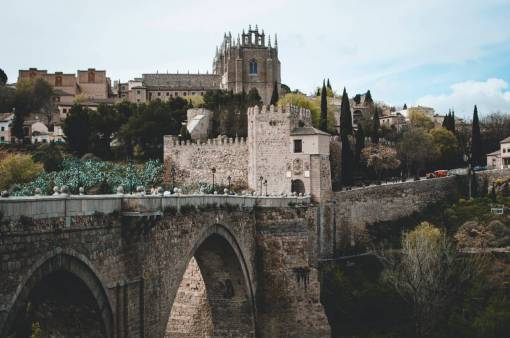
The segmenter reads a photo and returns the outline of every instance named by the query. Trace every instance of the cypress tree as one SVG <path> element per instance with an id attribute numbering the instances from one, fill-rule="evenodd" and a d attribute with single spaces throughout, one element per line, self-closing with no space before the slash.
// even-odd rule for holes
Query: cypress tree
<path id="1" fill-rule="evenodd" d="M 356 132 L 355 157 L 355 164 L 359 166 L 360 157 L 362 149 L 365 147 L 365 138 L 364 131 L 361 124 L 358 123 L 357 131 Z"/>
<path id="2" fill-rule="evenodd" d="M 446 114 L 442 123 L 442 127 L 448 130 L 449 130 L 449 123 L 450 113 L 450 109 L 447 115 Z"/>
<path id="3" fill-rule="evenodd" d="M 371 137 L 372 143 L 378 144 L 379 142 L 380 124 L 378 110 L 379 110 L 378 107 L 374 107 L 373 122 L 373 131 Z"/>
<path id="4" fill-rule="evenodd" d="M 323 83 L 321 94 L 321 109 L 319 127 L 320 130 L 327 132 L 327 91 L 326 86 L 324 80 Z"/>
<path id="5" fill-rule="evenodd" d="M 403 110 L 407 110 L 408 109 L 406 104 L 404 102 Z"/>
<path id="6" fill-rule="evenodd" d="M 332 86 L 331 86 L 329 78 L 327 80 L 327 89 L 332 90 Z"/>
<path id="7" fill-rule="evenodd" d="M 346 90 L 346 88 L 344 87 L 341 104 L 340 115 L 340 131 L 341 135 L 352 135 L 353 133 L 352 120 L 352 115 L 351 113 L 349 99 Z"/>
<path id="8" fill-rule="evenodd" d="M 474 109 L 472 125 L 471 148 L 471 162 L 472 166 L 483 165 L 484 162 L 482 150 L 482 143 L 480 129 L 477 107 L 475 104 Z"/>
<path id="9" fill-rule="evenodd" d="M 277 83 L 275 80 L 273 90 L 270 103 L 272 105 L 276 105 L 279 99 L 278 89 L 277 88 Z"/>
<path id="10" fill-rule="evenodd" d="M 354 158 L 353 154 L 349 140 L 349 136 L 346 134 L 342 134 L 341 137 L 342 148 L 341 155 L 341 170 L 342 184 L 345 186 L 352 184 L 353 178 Z"/>
<path id="11" fill-rule="evenodd" d="M 456 129 L 455 122 L 455 113 L 453 109 L 452 108 L 452 113 L 450 117 L 450 131 L 455 134 Z"/>

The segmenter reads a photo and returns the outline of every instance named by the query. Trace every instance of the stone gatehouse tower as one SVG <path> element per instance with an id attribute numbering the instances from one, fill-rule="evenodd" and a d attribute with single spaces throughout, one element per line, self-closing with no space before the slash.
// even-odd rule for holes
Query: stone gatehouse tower
<path id="1" fill-rule="evenodd" d="M 259 32 L 257 25 L 253 30 L 250 25 L 248 32 L 243 31 L 236 39 L 232 37 L 231 33 L 225 34 L 221 46 L 217 49 L 213 64 L 213 74 L 221 76 L 221 88 L 234 91 L 235 94 L 243 91 L 248 92 L 253 88 L 257 89 L 261 97 L 264 104 L 269 104 L 275 83 L 276 83 L 279 93 L 281 88 L 280 63 L 278 56 L 278 44 L 276 34 L 273 47 L 270 36 L 266 37 L 264 31 Z"/>

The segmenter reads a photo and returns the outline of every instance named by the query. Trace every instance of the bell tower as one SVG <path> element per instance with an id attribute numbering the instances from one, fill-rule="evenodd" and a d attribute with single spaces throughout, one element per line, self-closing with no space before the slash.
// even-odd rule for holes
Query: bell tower
<path id="1" fill-rule="evenodd" d="M 241 34 L 238 34 L 237 39 L 233 39 L 231 33 L 224 34 L 223 42 L 217 48 L 213 63 L 213 74 L 222 75 L 221 88 L 227 90 L 233 90 L 236 94 L 244 90 L 247 94 L 252 88 L 256 88 L 264 104 L 269 104 L 275 83 L 280 93 L 281 87 L 280 62 L 278 58 L 278 45 L 276 33 L 274 37 L 274 47 L 271 43 L 271 35 L 267 36 L 267 42 L 264 30 L 259 31 L 258 25 L 254 28 L 250 25 L 247 31 L 243 30 Z"/>

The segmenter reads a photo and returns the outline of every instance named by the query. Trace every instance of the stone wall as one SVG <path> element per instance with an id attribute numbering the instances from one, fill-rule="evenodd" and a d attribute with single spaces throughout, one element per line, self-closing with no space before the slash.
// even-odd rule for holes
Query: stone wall
<path id="1" fill-rule="evenodd" d="M 87 201 L 81 209 L 87 216 L 79 215 L 77 210 L 70 217 L 65 206 L 89 200 L 96 202 L 93 196 L 77 197 L 69 198 L 50 197 L 0 199 L 0 210 L 11 211 L 0 222 L 0 296 L 0 335 L 4 335 L 5 323 L 13 323 L 16 310 L 25 308 L 32 290 L 57 271 L 69 271 L 85 283 L 98 305 L 107 336 L 126 336 L 163 337 L 168 334 L 167 328 L 173 303 L 177 305 L 176 310 L 186 317 L 188 312 L 179 306 L 183 297 L 192 297 L 199 302 L 205 298 L 202 292 L 204 284 L 212 315 L 213 329 L 212 336 L 226 336 L 227 331 L 236 337 L 328 337 L 329 333 L 323 309 L 319 302 L 318 274 L 315 265 L 317 254 L 315 249 L 317 226 L 316 221 L 317 207 L 309 205 L 309 198 L 295 199 L 308 201 L 306 206 L 290 207 L 276 202 L 291 200 L 282 198 L 260 198 L 270 204 L 274 202 L 277 208 L 253 208 L 257 199 L 252 197 L 199 196 L 173 197 L 108 196 L 95 206 L 107 205 L 113 211 L 109 213 L 95 212 Z M 196 269 L 189 263 L 193 256 L 197 261 L 204 283 L 200 284 Z M 44 210 L 44 203 L 54 204 L 52 214 L 42 214 L 37 210 Z M 207 310 L 197 315 L 201 323 L 207 324 Z M 239 206 L 217 207 L 230 199 Z M 193 329 L 210 332 L 210 324 Z M 190 326 L 181 325 L 181 332 Z M 164 209 L 164 215 L 155 211 Z M 108 199 L 116 202 L 109 206 Z M 196 204 L 200 209 L 189 208 Z M 192 331 L 191 337 L 199 331 Z"/>
<path id="2" fill-rule="evenodd" d="M 478 195 L 483 195 L 488 193 L 492 187 L 493 184 L 496 180 L 510 178 L 510 169 L 501 169 L 497 170 L 490 170 L 478 172 L 474 173 L 474 180 L 476 184 L 476 188 L 474 192 Z"/>
<path id="3" fill-rule="evenodd" d="M 170 166 L 175 168 L 175 180 L 176 184 L 195 184 L 199 182 L 203 182 L 212 183 L 213 176 L 212 175 L 211 168 L 216 168 L 215 179 L 216 184 L 228 185 L 227 177 L 231 176 L 233 185 L 247 188 L 248 184 L 248 147 L 245 139 L 218 139 L 208 140 L 206 144 L 201 142 L 193 143 L 188 142 L 181 144 L 170 136 L 165 136 L 164 143 L 164 158 L 167 172 Z M 166 177 L 172 182 L 172 174 L 167 173 Z"/>
<path id="4" fill-rule="evenodd" d="M 355 245 L 359 235 L 363 233 L 367 225 L 385 221 L 396 220 L 422 210 L 432 204 L 459 195 L 461 190 L 460 183 L 463 178 L 455 176 L 448 177 L 368 187 L 346 191 L 333 192 L 333 197 L 337 204 L 327 203 L 323 205 L 323 212 L 328 229 L 323 229 L 321 244 L 323 254 L 332 251 L 332 244 L 335 240 L 337 247 L 344 245 Z M 336 227 L 336 233 L 333 233 L 332 227 Z M 351 243 L 342 243 L 346 241 Z"/>

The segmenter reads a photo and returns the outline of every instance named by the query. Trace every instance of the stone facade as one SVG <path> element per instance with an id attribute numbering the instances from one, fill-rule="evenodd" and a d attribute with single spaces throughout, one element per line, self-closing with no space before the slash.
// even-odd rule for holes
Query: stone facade
<path id="1" fill-rule="evenodd" d="M 90 197 L 77 197 L 69 200 L 83 203 L 69 203 L 69 216 L 61 216 L 53 204 L 61 200 L 41 199 L 40 209 L 37 200 L 9 199 L 9 205 L 0 200 L 0 208 L 6 216 L 1 222 L 0 271 L 0 336 L 6 336 L 32 296 L 32 291 L 60 271 L 67 271 L 82 281 L 91 292 L 90 300 L 97 305 L 102 327 L 82 328 L 81 334 L 85 336 L 126 337 L 203 336 L 230 337 L 328 337 L 330 332 L 319 297 L 318 272 L 316 266 L 317 207 L 308 204 L 297 207 L 264 208 L 255 208 L 216 207 L 203 197 L 196 210 L 182 207 L 178 213 L 167 206 L 170 201 L 177 201 L 180 197 L 130 197 L 104 196 L 99 204 Z M 211 196 L 210 200 L 229 201 L 229 197 Z M 79 213 L 78 205 L 88 205 L 83 216 Z M 178 318 L 187 315 L 199 309 L 196 317 Z M 184 309 L 183 303 L 199 306 Z M 190 321 L 201 325 L 193 328 L 188 325 Z M 48 217 L 42 218 L 38 211 L 45 211 Z M 234 203 L 238 197 L 230 197 Z"/>
<path id="2" fill-rule="evenodd" d="M 200 141 L 196 143 L 186 142 L 179 142 L 174 136 L 165 136 L 164 142 L 165 158 L 165 163 L 169 179 L 177 184 L 195 184 L 201 182 L 212 184 L 213 175 L 211 170 L 215 167 L 215 184 L 224 185 L 228 185 L 227 176 L 232 177 L 232 183 L 240 187 L 248 188 L 248 164 L 247 160 L 248 154 L 248 146 L 245 139 L 240 138 L 236 139 L 217 139 L 209 140 L 204 143 Z"/>
<path id="3" fill-rule="evenodd" d="M 293 192 L 312 195 L 314 199 L 321 200 L 331 188 L 331 179 L 329 159 L 329 135 L 312 127 L 310 110 L 289 106 L 277 109 L 272 106 L 256 106 L 248 109 L 248 140 L 244 141 L 223 139 L 209 140 L 206 144 L 201 142 L 181 144 L 173 136 L 165 136 L 164 156 L 168 171 L 173 170 L 174 175 L 173 180 L 179 184 L 192 184 L 200 182 L 212 183 L 212 168 L 216 169 L 215 182 L 225 184 L 228 176 L 233 180 L 259 194 L 276 195 Z"/>
<path id="4" fill-rule="evenodd" d="M 126 98 L 132 102 L 144 102 L 159 99 L 165 101 L 173 97 L 203 96 L 207 90 L 231 90 L 235 93 L 239 93 L 244 90 L 247 94 L 252 88 L 257 90 L 264 104 L 269 104 L 275 83 L 280 93 L 281 87 L 281 79 L 280 62 L 278 58 L 278 46 L 276 38 L 273 47 L 269 36 L 267 43 L 264 31 L 259 32 L 258 28 L 252 29 L 250 25 L 248 32 L 238 35 L 237 40 L 233 38 L 231 33 L 225 34 L 223 40 L 214 57 L 212 74 L 208 72 L 204 74 L 161 73 L 143 74 L 137 86 L 131 88 L 128 83 L 116 83 L 116 90 L 119 97 Z"/>

